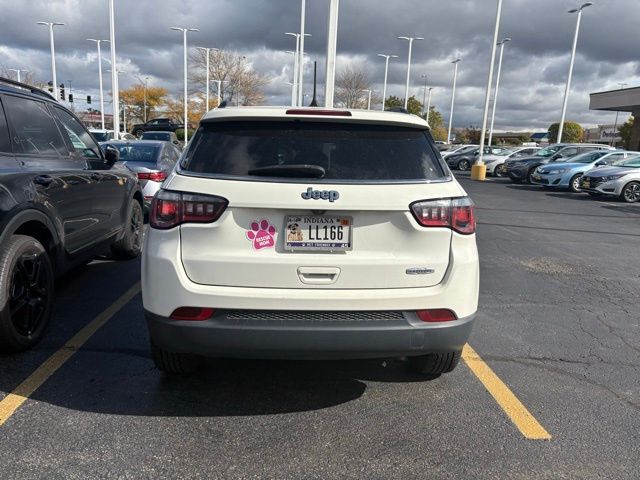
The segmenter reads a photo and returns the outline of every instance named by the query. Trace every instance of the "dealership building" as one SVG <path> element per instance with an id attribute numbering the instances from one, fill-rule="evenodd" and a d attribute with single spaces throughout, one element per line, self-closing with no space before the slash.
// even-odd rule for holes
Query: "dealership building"
<path id="1" fill-rule="evenodd" d="M 618 128 L 627 121 L 627 116 L 624 112 L 634 116 L 634 121 L 631 135 L 630 150 L 640 150 L 640 87 L 634 87 L 609 91 L 590 93 L 590 109 L 603 111 L 620 112 L 618 124 Z M 610 128 L 604 128 L 599 132 L 600 138 L 605 138 L 609 135 L 609 143 L 614 133 L 613 126 L 605 125 L 600 127 L 612 127 Z"/>

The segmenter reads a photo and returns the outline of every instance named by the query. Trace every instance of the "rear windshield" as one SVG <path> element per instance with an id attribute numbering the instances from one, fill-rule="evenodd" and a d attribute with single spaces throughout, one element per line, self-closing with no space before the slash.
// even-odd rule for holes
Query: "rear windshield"
<path id="1" fill-rule="evenodd" d="M 276 122 L 270 121 L 244 121 L 237 122 L 201 124 L 181 165 L 184 171 L 234 177 L 249 177 L 258 181 L 270 177 L 310 179 L 317 181 L 369 181 L 373 182 L 438 180 L 448 177 L 448 170 L 444 167 L 427 131 L 400 126 L 291 121 Z"/>
<path id="2" fill-rule="evenodd" d="M 170 138 L 170 134 L 166 133 L 144 132 L 141 138 L 141 139 L 146 140 L 169 140 Z"/>
<path id="3" fill-rule="evenodd" d="M 145 145 L 113 144 L 109 144 L 120 151 L 119 161 L 128 162 L 156 163 L 159 155 L 160 147 L 156 145 Z"/>

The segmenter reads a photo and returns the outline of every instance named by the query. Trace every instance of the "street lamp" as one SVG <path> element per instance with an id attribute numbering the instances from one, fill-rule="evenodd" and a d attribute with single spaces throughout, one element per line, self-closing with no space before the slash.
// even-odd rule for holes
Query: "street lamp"
<path id="1" fill-rule="evenodd" d="M 367 110 L 370 110 L 371 108 L 371 104 L 372 90 L 370 89 L 364 89 L 360 91 L 363 92 L 367 92 L 368 94 Z"/>
<path id="2" fill-rule="evenodd" d="M 188 54 L 187 41 L 187 32 L 198 32 L 198 29 L 183 27 L 170 27 L 171 30 L 180 31 L 183 33 L 183 51 L 184 89 L 184 142 L 186 146 L 188 143 L 188 102 L 187 93 L 188 95 L 187 86 L 188 77 L 187 66 L 187 58 Z"/>
<path id="3" fill-rule="evenodd" d="M 299 77 L 297 82 L 299 87 L 298 92 L 297 102 L 298 106 L 301 106 L 303 101 L 303 84 L 304 62 L 304 56 L 305 44 L 304 46 L 305 36 L 311 36 L 305 33 L 306 5 L 306 0 L 301 0 L 301 23 L 300 32 L 299 55 L 299 72 L 298 70 Z"/>
<path id="4" fill-rule="evenodd" d="M 209 112 L 210 86 L 210 50 L 216 51 L 220 50 L 218 48 L 204 47 L 196 47 L 198 49 L 205 52 L 206 56 L 206 111 Z"/>
<path id="5" fill-rule="evenodd" d="M 449 120 L 447 139 L 447 143 L 450 144 L 453 119 L 454 105 L 456 88 L 458 68 L 458 65 L 461 60 L 462 59 L 458 58 L 451 62 L 454 66 L 454 71 L 452 91 L 451 104 Z"/>
<path id="6" fill-rule="evenodd" d="M 493 39 L 489 69 L 483 114 L 483 121 L 480 135 L 479 150 L 478 156 L 475 162 L 475 165 L 483 165 L 484 144 L 488 117 L 488 112 L 493 79 L 493 73 L 495 62 L 495 57 L 500 25 L 500 22 L 503 0 L 497 0 L 497 7 Z M 484 175 L 481 174 L 482 169 L 478 170 L 477 168 L 472 170 L 471 178 L 477 180 L 484 180 Z M 486 169 L 484 173 L 486 176 Z"/>
<path id="7" fill-rule="evenodd" d="M 285 35 L 293 36 L 296 40 L 296 48 L 294 54 L 293 80 L 292 101 L 291 106 L 297 106 L 297 94 L 298 88 L 297 88 L 299 77 L 299 73 L 298 71 L 299 67 L 300 37 L 299 33 L 286 32 Z"/>
<path id="8" fill-rule="evenodd" d="M 488 142 L 488 146 L 492 146 L 492 140 L 494 129 L 495 113 L 496 115 L 499 88 L 504 47 L 507 42 L 512 40 L 509 38 L 505 38 L 497 44 L 501 47 L 500 52 L 498 66 L 494 99 L 491 121 Z"/>
<path id="9" fill-rule="evenodd" d="M 561 119 L 558 132 L 557 143 L 561 143 L 568 100 L 568 96 L 570 89 L 577 44 L 581 19 L 583 9 L 592 5 L 592 2 L 586 2 L 579 7 L 568 11 L 568 13 L 578 13 L 577 18 L 574 38 L 570 63 L 570 67 L 565 89 L 565 93 L 563 102 Z"/>
<path id="10" fill-rule="evenodd" d="M 429 122 L 430 111 L 431 101 L 432 91 L 434 87 L 430 87 L 428 88 L 429 96 L 428 94 L 427 108 L 426 117 L 425 119 L 428 125 Z"/>
<path id="11" fill-rule="evenodd" d="M 112 107 L 113 111 L 113 119 L 114 139 L 118 140 L 120 135 L 119 114 L 119 90 L 117 70 L 115 34 L 115 17 L 114 0 L 109 0 L 109 6 L 110 46 L 112 73 L 112 97 L 113 103 Z"/>
<path id="12" fill-rule="evenodd" d="M 616 111 L 616 116 L 614 125 L 612 141 L 611 142 L 611 146 L 615 146 L 615 142 L 617 137 L 617 128 L 619 111 Z M 625 83 L 618 83 L 619 87 L 620 85 L 620 90 L 621 90 L 629 84 Z"/>
<path id="13" fill-rule="evenodd" d="M 407 71 L 406 84 L 404 104 L 404 108 L 407 109 L 408 105 L 409 90 L 410 84 L 411 58 L 412 60 L 412 45 L 414 40 L 424 40 L 424 37 L 411 37 L 399 36 L 398 39 L 403 39 L 409 41 L 409 47 L 407 65 Z"/>
<path id="14" fill-rule="evenodd" d="M 398 55 L 380 54 L 377 56 L 385 58 L 385 68 L 383 88 L 383 98 L 381 111 L 382 109 L 384 112 L 386 102 L 386 98 L 387 82 L 388 73 L 389 59 L 392 58 L 398 58 Z"/>
<path id="15" fill-rule="evenodd" d="M 421 78 L 425 79 L 424 80 L 424 90 L 423 95 L 422 110 L 422 114 L 424 117 L 424 112 L 426 96 L 427 86 L 427 75 L 422 73 Z"/>
<path id="16" fill-rule="evenodd" d="M 293 78 L 293 82 L 286 82 L 291 85 L 291 106 L 295 106 L 296 98 L 296 74 L 297 56 L 297 52 L 293 51 L 286 51 L 285 53 L 291 54 L 294 55 L 294 65 Z"/>
<path id="17" fill-rule="evenodd" d="M 147 119 L 147 93 L 149 76 L 145 76 L 143 81 L 142 79 L 139 75 L 135 75 L 135 76 L 142 85 L 143 87 L 143 123 L 145 123 L 146 125 Z"/>
<path id="18" fill-rule="evenodd" d="M 36 24 L 48 26 L 49 30 L 50 43 L 51 55 L 52 79 L 53 85 L 53 95 L 56 100 L 60 99 L 59 98 L 57 79 L 56 73 L 55 54 L 55 50 L 53 28 L 55 26 L 62 26 L 66 24 L 58 22 L 48 22 L 40 21 Z"/>
<path id="19" fill-rule="evenodd" d="M 16 73 L 17 75 L 17 81 L 20 82 L 21 82 L 21 72 L 28 72 L 28 70 L 20 69 L 14 69 L 10 68 L 6 70 L 17 72 Z"/>
<path id="20" fill-rule="evenodd" d="M 98 58 L 99 76 L 100 103 L 101 117 L 101 121 L 102 129 L 105 130 L 104 111 L 104 103 L 103 84 L 102 65 L 101 46 L 101 42 L 109 42 L 109 40 L 105 40 L 95 39 L 90 38 L 86 40 L 96 42 Z"/>
<path id="21" fill-rule="evenodd" d="M 326 61 L 325 76 L 325 107 L 329 108 L 333 108 L 335 87 L 335 72 L 336 62 L 337 40 L 338 27 L 339 5 L 339 0 L 329 0 L 329 7 L 327 37 Z"/>
<path id="22" fill-rule="evenodd" d="M 221 84 L 229 81 L 225 80 L 213 80 L 211 81 L 216 82 L 217 86 L 217 91 L 218 103 L 217 107 L 219 107 L 221 102 Z"/>

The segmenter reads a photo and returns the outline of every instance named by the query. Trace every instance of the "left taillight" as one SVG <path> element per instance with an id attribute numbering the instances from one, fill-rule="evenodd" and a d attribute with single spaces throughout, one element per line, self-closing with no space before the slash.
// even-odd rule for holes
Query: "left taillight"
<path id="1" fill-rule="evenodd" d="M 162 171 L 158 171 L 156 172 L 141 172 L 137 173 L 137 176 L 139 180 L 149 180 L 159 182 L 163 182 L 167 177 L 167 173 Z"/>
<path id="2" fill-rule="evenodd" d="M 412 213 L 420 225 L 424 227 L 440 227 L 449 228 L 461 234 L 473 234 L 476 230 L 476 224 L 474 208 L 474 202 L 468 197 L 461 197 L 459 198 L 454 198 L 420 201 L 412 204 L 410 207 Z"/>
<path id="3" fill-rule="evenodd" d="M 151 206 L 149 222 L 151 227 L 157 229 L 169 229 L 185 223 L 212 223 L 218 220 L 228 205 L 228 200 L 217 196 L 177 192 L 165 190 L 160 190 L 153 199 Z"/>

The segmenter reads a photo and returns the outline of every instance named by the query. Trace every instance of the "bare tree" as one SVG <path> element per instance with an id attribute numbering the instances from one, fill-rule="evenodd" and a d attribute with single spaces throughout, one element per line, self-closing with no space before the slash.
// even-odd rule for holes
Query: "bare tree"
<path id="1" fill-rule="evenodd" d="M 222 99 L 234 104 L 247 105 L 258 105 L 263 103 L 265 99 L 262 89 L 269 83 L 269 78 L 253 70 L 245 56 L 232 52 L 219 50 L 210 52 L 210 62 L 211 98 L 214 105 L 217 98 L 216 80 L 222 81 L 222 90 L 221 95 Z M 206 88 L 206 52 L 202 50 L 195 50 L 191 56 L 191 62 L 196 68 L 196 73 L 192 74 L 192 81 L 201 86 L 203 93 Z"/>
<path id="2" fill-rule="evenodd" d="M 355 66 L 349 66 L 338 73 L 335 84 L 336 91 L 335 95 L 336 103 L 345 108 L 359 108 L 366 109 L 368 102 L 368 90 L 372 90 L 372 86 L 367 69 Z M 372 91 L 372 98 L 371 103 L 372 107 L 381 102 L 379 95 Z"/>

